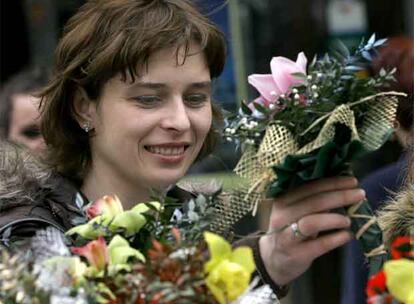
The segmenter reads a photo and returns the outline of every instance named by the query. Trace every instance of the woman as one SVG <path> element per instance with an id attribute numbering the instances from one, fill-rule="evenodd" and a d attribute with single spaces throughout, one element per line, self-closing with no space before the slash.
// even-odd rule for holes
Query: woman
<path id="1" fill-rule="evenodd" d="M 57 48 L 54 78 L 42 93 L 42 131 L 49 149 L 49 161 L 55 174 L 50 190 L 36 207 L 43 212 L 36 223 L 34 213 L 16 212 L 9 208 L 9 213 L 18 218 L 15 226 L 5 217 L 0 218 L 4 239 L 9 239 L 21 230 L 25 236 L 46 222 L 66 230 L 73 226 L 82 206 L 106 194 L 117 194 L 126 209 L 139 202 L 148 200 L 152 189 L 165 192 L 183 176 L 191 164 L 211 151 L 216 133 L 215 129 L 220 120 L 219 112 L 211 100 L 211 83 L 222 71 L 225 58 L 225 41 L 222 33 L 187 0 L 94 0 L 85 4 L 69 22 Z M 277 199 L 273 204 L 269 227 L 273 232 L 246 242 L 252 246 L 260 275 L 280 296 L 286 291 L 284 287 L 308 268 L 314 258 L 351 240 L 349 218 L 338 214 L 330 214 L 329 210 L 353 204 L 364 198 L 364 192 L 358 188 L 356 179 L 340 177 L 313 183 Z M 33 220 L 23 225 L 20 219 L 30 216 Z M 318 237 L 318 232 L 335 230 Z"/>

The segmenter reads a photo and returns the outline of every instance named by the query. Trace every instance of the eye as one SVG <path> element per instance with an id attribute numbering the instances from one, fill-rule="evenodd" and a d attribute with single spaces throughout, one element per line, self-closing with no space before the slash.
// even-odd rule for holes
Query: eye
<path id="1" fill-rule="evenodd" d="M 141 95 L 143 96 L 138 96 L 131 98 L 135 101 L 141 105 L 141 106 L 149 108 L 151 107 L 155 107 L 157 105 L 162 101 L 160 97 L 155 95 Z"/>
<path id="2" fill-rule="evenodd" d="M 196 107 L 200 107 L 202 106 L 210 100 L 210 96 L 206 94 L 201 93 L 199 94 L 190 94 L 185 96 L 185 101 L 189 106 Z"/>
<path id="3" fill-rule="evenodd" d="M 40 129 L 37 127 L 28 127 L 30 128 L 23 129 L 21 133 L 21 134 L 27 138 L 32 139 L 34 139 L 40 137 L 41 135 Z"/>

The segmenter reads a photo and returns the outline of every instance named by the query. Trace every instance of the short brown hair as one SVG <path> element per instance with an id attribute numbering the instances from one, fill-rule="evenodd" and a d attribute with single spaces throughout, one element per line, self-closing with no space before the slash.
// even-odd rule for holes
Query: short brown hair
<path id="1" fill-rule="evenodd" d="M 189 46 L 192 41 L 198 43 L 205 55 L 212 79 L 218 77 L 223 70 L 226 53 L 226 45 L 223 33 L 188 0 L 90 0 L 69 20 L 65 28 L 63 37 L 60 41 L 55 54 L 55 69 L 52 80 L 40 95 L 42 99 L 42 132 L 49 149 L 49 162 L 59 173 L 77 179 L 82 179 L 91 161 L 91 157 L 88 134 L 81 129 L 74 116 L 73 103 L 76 92 L 84 91 L 89 99 L 98 100 L 103 86 L 108 80 L 120 73 L 124 81 L 130 77 L 133 81 L 141 67 L 146 67 L 151 54 L 165 48 L 176 47 L 177 53 L 182 46 L 185 51 L 185 56 L 189 56 Z M 213 104 L 213 126 L 208 135 L 199 156 L 203 156 L 211 152 L 217 137 L 215 127 L 222 119 L 218 107 Z"/>
<path id="2" fill-rule="evenodd" d="M 0 96 L 0 140 L 8 139 L 9 134 L 11 114 L 13 110 L 13 99 L 14 95 L 22 94 L 33 95 L 47 84 L 49 80 L 49 71 L 46 67 L 42 67 L 33 67 L 27 68 L 12 76 L 4 85 L 1 89 Z"/>

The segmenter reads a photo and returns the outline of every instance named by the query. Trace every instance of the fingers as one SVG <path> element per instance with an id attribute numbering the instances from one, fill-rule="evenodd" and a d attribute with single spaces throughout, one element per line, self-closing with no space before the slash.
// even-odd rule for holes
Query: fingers
<path id="1" fill-rule="evenodd" d="M 349 228 L 351 224 L 351 220 L 346 216 L 341 215 L 336 213 L 326 213 L 322 214 L 314 214 L 306 216 L 302 218 L 297 222 L 299 231 L 304 235 L 309 237 L 318 235 L 321 232 L 338 229 L 345 229 Z"/>
<path id="2" fill-rule="evenodd" d="M 350 219 L 343 215 L 335 213 L 321 213 L 317 214 L 312 214 L 304 217 L 297 221 L 297 227 L 302 237 L 295 235 L 295 232 L 291 225 L 282 231 L 276 234 L 277 241 L 280 248 L 289 248 L 305 241 L 306 242 L 308 241 L 307 237 L 315 238 L 319 233 L 327 231 L 343 229 L 347 229 L 350 227 L 351 223 Z"/>
<path id="3" fill-rule="evenodd" d="M 309 258 L 313 260 L 322 255 L 334 249 L 343 245 L 352 239 L 352 235 L 349 231 L 341 230 L 343 231 L 336 232 L 319 237 L 315 239 L 304 241 L 298 244 L 297 251 L 302 252 L 308 257 L 305 258 L 309 259 Z"/>
<path id="4" fill-rule="evenodd" d="M 272 213 L 269 225 L 270 229 L 277 228 L 295 222 L 304 217 L 314 213 L 326 212 L 330 210 L 352 205 L 364 199 L 365 199 L 365 192 L 361 189 L 347 189 L 349 190 L 344 190 L 320 193 L 309 196 L 294 204 L 287 206 L 280 205 L 276 201 L 273 206 Z"/>
<path id="5" fill-rule="evenodd" d="M 339 190 L 351 189 L 357 187 L 358 183 L 357 179 L 353 177 L 332 177 L 311 182 L 299 187 L 296 189 L 286 194 L 282 195 L 276 199 L 277 203 L 283 205 L 287 205 L 292 204 L 305 198 L 313 195 L 318 193 Z"/>

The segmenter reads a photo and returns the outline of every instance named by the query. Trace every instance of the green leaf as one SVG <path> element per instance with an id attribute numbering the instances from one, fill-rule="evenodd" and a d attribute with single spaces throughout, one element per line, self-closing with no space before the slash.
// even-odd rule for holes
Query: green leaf
<path id="1" fill-rule="evenodd" d="M 346 58 L 350 56 L 350 53 L 348 49 L 344 43 L 340 40 L 337 41 L 337 46 L 338 50 L 343 56 L 344 57 Z"/>
<path id="2" fill-rule="evenodd" d="M 389 39 L 384 38 L 386 39 L 381 39 L 377 40 L 374 44 L 374 47 L 377 47 L 382 45 Z"/>
<path id="3" fill-rule="evenodd" d="M 252 113 L 252 111 L 244 101 L 242 101 L 241 104 L 241 108 L 244 114 L 249 115 L 253 114 Z"/>
<path id="4" fill-rule="evenodd" d="M 312 60 L 311 65 L 312 66 L 314 66 L 317 61 L 317 57 L 315 54 Z"/>
<path id="5" fill-rule="evenodd" d="M 346 71 L 355 72 L 363 70 L 364 68 L 360 66 L 346 66 L 345 69 Z"/>
<path id="6" fill-rule="evenodd" d="M 306 80 L 307 79 L 307 75 L 303 73 L 299 72 L 294 72 L 296 73 L 291 73 L 291 75 L 298 79 L 302 80 Z"/>
<path id="7" fill-rule="evenodd" d="M 368 51 L 364 51 L 361 53 L 363 57 L 364 58 L 369 61 L 372 61 L 372 57 L 370 53 Z"/>
<path id="8" fill-rule="evenodd" d="M 267 114 L 268 112 L 268 111 L 265 107 L 258 103 L 254 102 L 253 102 L 255 109 L 264 114 Z"/>
<path id="9" fill-rule="evenodd" d="M 375 33 L 373 34 L 372 35 L 369 39 L 367 43 L 367 45 L 373 45 L 375 41 L 376 37 Z"/>

